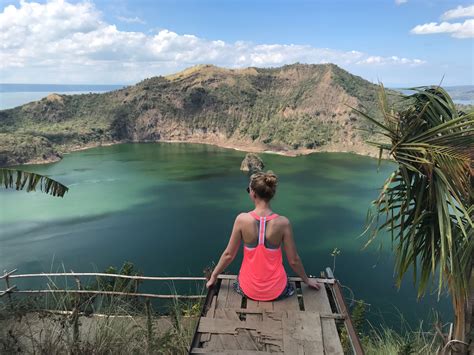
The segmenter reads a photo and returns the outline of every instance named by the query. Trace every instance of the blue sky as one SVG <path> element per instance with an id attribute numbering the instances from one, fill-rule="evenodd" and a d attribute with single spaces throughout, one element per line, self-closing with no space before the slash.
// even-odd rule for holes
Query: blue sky
<path id="1" fill-rule="evenodd" d="M 193 65 L 207 63 L 228 67 L 264 66 L 278 66 L 295 62 L 314 63 L 334 62 L 343 68 L 374 82 L 381 81 L 387 86 L 403 86 L 437 84 L 443 76 L 445 85 L 474 84 L 474 5 L 468 1 L 389 0 L 353 1 L 332 0 L 318 1 L 281 0 L 239 1 L 235 0 L 129 1 L 125 0 L 67 1 L 0 1 L 0 39 L 1 47 L 0 82 L 40 83 L 89 83 L 94 84 L 133 83 L 150 76 L 172 73 Z"/>

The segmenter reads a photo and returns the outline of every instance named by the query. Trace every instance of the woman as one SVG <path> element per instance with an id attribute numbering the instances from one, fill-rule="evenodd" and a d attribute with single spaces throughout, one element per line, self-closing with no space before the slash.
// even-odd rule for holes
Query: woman
<path id="1" fill-rule="evenodd" d="M 215 284 L 218 276 L 234 259 L 239 249 L 241 240 L 244 244 L 244 255 L 237 282 L 233 285 L 236 291 L 254 300 L 263 301 L 269 301 L 290 296 L 295 292 L 294 288 L 289 282 L 282 263 L 282 257 L 281 244 L 283 244 L 286 256 L 291 267 L 302 279 L 307 285 L 317 290 L 321 287 L 316 280 L 307 277 L 301 260 L 297 252 L 290 223 L 287 218 L 273 213 L 270 205 L 270 201 L 276 193 L 277 177 L 272 171 L 266 173 L 260 172 L 252 175 L 247 190 L 251 199 L 255 205 L 255 209 L 248 213 L 241 213 L 236 217 L 229 242 L 211 276 L 206 285 L 208 288 Z"/>

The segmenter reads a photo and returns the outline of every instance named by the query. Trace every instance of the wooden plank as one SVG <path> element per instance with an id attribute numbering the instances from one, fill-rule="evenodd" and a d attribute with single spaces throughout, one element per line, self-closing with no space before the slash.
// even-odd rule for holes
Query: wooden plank
<path id="1" fill-rule="evenodd" d="M 245 329 L 237 329 L 237 333 L 236 340 L 242 350 L 253 350 L 257 351 L 259 350 L 259 346 L 257 341 L 252 335 L 249 330 Z"/>
<path id="2" fill-rule="evenodd" d="M 287 312 L 286 317 L 282 317 L 283 333 L 283 340 L 284 352 L 290 354 L 323 354 L 324 350 L 321 320 L 317 312 L 300 312 Z"/>
<path id="3" fill-rule="evenodd" d="M 350 316 L 348 316 L 345 321 L 345 327 L 348 332 L 351 343 L 354 351 L 356 355 L 364 355 L 364 349 L 363 349 L 357 334 L 352 323 Z M 348 314 L 348 310 L 341 290 L 339 282 L 336 282 L 332 288 L 332 290 L 337 305 L 340 312 L 344 314 Z"/>
<path id="4" fill-rule="evenodd" d="M 201 341 L 203 342 L 203 347 L 208 349 L 217 350 L 221 350 L 225 349 L 222 340 L 218 335 L 212 334 L 209 332 L 202 332 L 198 329 L 203 318 L 201 316 L 198 326 L 197 331 L 203 333 L 201 337 Z M 213 297 L 212 301 L 211 306 L 206 316 L 209 318 L 213 318 L 218 316 L 217 311 L 217 305 L 221 303 L 220 295 L 227 293 L 225 283 L 228 281 L 222 280 L 220 285 L 219 290 L 215 297 Z M 224 289 L 223 293 L 220 292 Z"/>
<path id="5" fill-rule="evenodd" d="M 332 313 L 326 289 L 323 284 L 320 290 L 310 289 L 306 284 L 302 284 L 301 287 L 305 309 L 305 311 L 316 312 L 328 314 Z M 321 320 L 323 339 L 325 354 L 338 354 L 343 355 L 343 351 L 336 325 L 334 320 L 329 318 L 323 318 Z"/>
<path id="6" fill-rule="evenodd" d="M 216 310 L 217 298 L 219 296 L 215 295 L 214 295 L 211 301 L 211 304 L 209 309 L 206 315 L 207 316 L 209 316 L 214 317 L 215 311 Z"/>
<path id="7" fill-rule="evenodd" d="M 243 329 L 237 328 L 237 335 L 220 335 L 222 341 L 232 342 L 232 340 L 228 340 L 224 337 L 233 337 L 237 345 L 235 348 L 245 350 L 258 350 L 258 347 L 256 341 L 247 329 Z M 224 310 L 218 310 L 221 312 L 225 312 L 226 318 L 238 322 L 242 322 L 239 317 L 238 313 L 234 310 L 230 309 Z M 231 293 L 237 293 L 232 290 Z M 227 300 L 229 301 L 229 297 Z"/>
<path id="8" fill-rule="evenodd" d="M 250 310 L 242 308 L 228 308 L 230 309 L 225 309 L 234 312 L 238 315 L 241 314 L 264 314 L 273 318 L 274 319 L 279 318 L 281 321 L 281 317 L 282 311 L 267 311 L 263 309 L 259 308 L 258 308 L 254 310 Z M 347 317 L 346 316 L 342 314 L 338 313 L 320 313 L 320 318 L 325 318 L 343 320 Z"/>
<path id="9" fill-rule="evenodd" d="M 212 298 L 210 307 L 206 315 L 206 316 L 211 318 L 214 317 L 215 313 L 216 303 L 217 299 L 217 295 L 214 295 Z M 211 335 L 210 333 L 203 333 L 200 338 L 199 341 L 205 343 L 210 341 Z M 199 328 L 196 328 L 196 332 L 198 332 L 197 329 Z M 207 344 L 204 346 L 208 346 Z"/>
<path id="10" fill-rule="evenodd" d="M 289 297 L 276 301 L 273 302 L 273 309 L 276 311 L 299 311 L 299 306 L 296 292 L 295 290 L 295 294 Z M 290 281 L 293 285 L 296 291 L 296 287 L 295 282 Z"/>
<path id="11" fill-rule="evenodd" d="M 216 307 L 216 311 L 218 309 L 225 309 L 226 307 L 227 298 L 229 294 L 230 289 L 229 285 L 231 281 L 229 280 L 222 280 L 221 283 L 217 299 Z"/>
<path id="12" fill-rule="evenodd" d="M 250 311 L 260 311 L 260 313 L 254 313 L 246 314 L 245 320 L 249 321 L 263 321 L 263 316 L 261 312 L 264 312 L 258 306 L 258 302 L 246 297 L 246 309 Z M 253 339 L 254 339 L 257 346 L 260 351 L 264 351 L 264 344 L 262 344 L 260 340 L 261 340 L 260 335 L 256 330 L 248 330 L 252 338 Z"/>
<path id="13" fill-rule="evenodd" d="M 235 291 L 233 285 L 235 281 L 236 280 L 229 280 L 229 289 L 225 305 L 226 309 L 230 309 L 241 308 L 242 302 L 242 296 Z"/>
<path id="14" fill-rule="evenodd" d="M 252 311 L 262 311 L 258 306 L 258 301 L 255 301 L 249 298 L 246 298 L 246 309 Z M 263 320 L 262 314 L 259 312 L 260 313 L 251 314 L 247 314 L 246 319 L 249 320 Z"/>
<path id="15" fill-rule="evenodd" d="M 334 279 L 320 278 L 313 278 L 316 280 L 321 283 L 332 284 L 336 281 Z M 222 274 L 218 276 L 218 279 L 228 279 L 235 280 L 237 277 L 237 275 L 232 275 Z M 298 277 L 289 277 L 289 281 L 298 281 L 302 282 L 303 281 L 302 278 Z"/>
<path id="16" fill-rule="evenodd" d="M 284 355 L 284 353 L 280 352 L 270 352 L 262 351 L 240 350 L 232 350 L 220 352 L 220 351 L 215 352 L 208 349 L 197 348 L 193 348 L 192 350 L 191 348 L 190 354 L 205 354 L 226 355 L 263 355 L 267 354 L 278 355 Z"/>
<path id="17" fill-rule="evenodd" d="M 309 287 L 305 284 L 301 284 L 301 287 L 305 309 L 305 310 L 317 312 L 322 313 L 332 313 L 331 307 L 329 301 L 328 295 L 326 289 L 323 284 L 319 291 Z"/>
<path id="18" fill-rule="evenodd" d="M 217 318 L 201 317 L 199 324 L 198 331 L 203 333 L 222 334 L 237 334 L 237 329 L 250 329 L 255 330 L 260 333 L 277 334 L 281 331 L 281 325 L 273 321 L 260 321 L 248 320 L 244 321 L 227 319 L 221 318 Z"/>
<path id="19" fill-rule="evenodd" d="M 277 333 L 266 332 L 260 339 L 264 350 L 272 352 L 275 351 L 283 351 L 283 344 L 282 333 L 281 331 Z M 274 307 L 274 303 L 272 302 L 258 301 L 258 308 L 262 310 L 262 322 L 271 322 L 275 323 L 275 326 L 281 329 L 281 317 L 279 321 L 272 318 L 268 317 L 268 312 L 273 312 Z"/>
<path id="20" fill-rule="evenodd" d="M 264 350 L 264 346 L 261 342 L 260 334 L 257 332 L 253 330 L 249 330 L 249 331 L 251 335 L 256 341 L 258 348 L 262 351 Z M 247 303 L 246 308 L 250 310 L 260 310 L 258 307 L 258 301 L 255 301 L 251 299 L 247 298 Z M 247 314 L 246 316 L 246 320 L 263 321 L 263 314 L 261 313 L 259 314 Z"/>
<path id="21" fill-rule="evenodd" d="M 238 335 L 237 329 L 234 334 L 223 334 L 219 332 L 213 331 L 210 332 L 212 337 L 219 337 L 224 349 L 229 350 L 240 350 L 241 348 L 236 338 L 237 333 Z M 232 319 L 235 317 L 230 316 L 231 320 L 227 318 L 228 314 L 225 309 L 216 309 L 216 314 L 215 318 L 210 318 L 210 319 L 214 325 L 216 321 L 227 320 L 232 321 L 234 325 L 242 322 L 238 319 Z M 231 315 L 233 312 L 228 313 Z"/>
<path id="22" fill-rule="evenodd" d="M 279 332 L 266 332 L 261 335 L 261 342 L 264 346 L 264 350 L 272 352 L 279 352 L 283 351 L 283 344 L 282 319 L 282 312 L 268 312 L 263 309 L 263 323 L 268 324 L 273 323 L 272 327 L 279 329 Z"/>
<path id="23" fill-rule="evenodd" d="M 241 322 L 238 313 L 232 309 L 240 308 L 242 303 L 242 296 L 235 292 L 233 288 L 233 282 L 236 280 L 228 279 L 222 280 L 217 301 L 217 305 L 215 313 L 215 318 L 230 320 L 236 322 Z M 215 339 L 209 343 L 208 349 L 212 349 L 215 345 L 220 346 L 220 343 L 227 350 L 258 350 L 258 346 L 248 330 L 237 328 L 235 334 L 216 334 L 210 336 L 219 340 Z"/>
<path id="24" fill-rule="evenodd" d="M 291 330 L 293 326 L 291 319 L 288 319 L 288 313 L 285 312 L 282 317 L 282 333 L 284 353 L 287 354 L 303 355 L 303 348 L 301 344 L 300 344 L 292 338 Z"/>
<path id="25" fill-rule="evenodd" d="M 233 334 L 222 334 L 214 331 L 210 331 L 211 335 L 211 338 L 208 344 L 208 349 L 212 349 L 239 350 L 240 348 L 239 344 Z M 226 303 L 230 292 L 232 291 L 230 285 L 232 281 L 227 279 L 221 281 L 219 292 L 217 296 L 216 305 L 216 309 L 214 315 L 214 319 L 220 319 L 224 320 L 228 319 L 228 314 L 226 311 Z M 199 327 L 201 327 L 201 322 L 200 323 Z M 201 317 L 201 321 L 204 320 Z"/>
<path id="26" fill-rule="evenodd" d="M 272 312 L 274 308 L 274 306 L 273 302 L 258 301 L 258 308 L 266 312 Z"/>

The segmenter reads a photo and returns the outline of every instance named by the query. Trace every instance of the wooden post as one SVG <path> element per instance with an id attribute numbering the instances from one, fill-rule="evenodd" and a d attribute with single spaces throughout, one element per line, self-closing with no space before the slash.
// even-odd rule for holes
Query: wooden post
<path id="1" fill-rule="evenodd" d="M 4 278 L 5 280 L 6 286 L 6 290 L 7 296 L 9 300 L 9 306 L 12 307 L 13 307 L 13 305 L 11 295 L 11 291 L 16 287 L 10 287 L 9 278 L 10 275 L 17 271 L 17 269 L 15 269 L 9 272 L 8 273 L 5 269 L 4 271 L 4 275 L 0 278 Z"/>
<path id="2" fill-rule="evenodd" d="M 77 289 L 80 290 L 82 289 L 82 287 L 80 279 L 78 276 L 75 275 L 73 276 L 76 282 Z M 71 270 L 71 273 L 74 274 L 74 272 L 75 271 Z"/>
<path id="3" fill-rule="evenodd" d="M 76 350 L 80 349 L 79 348 L 79 309 L 76 307 L 74 307 L 71 317 L 72 326 L 73 342 L 73 348 Z"/>
<path id="4" fill-rule="evenodd" d="M 73 334 L 73 347 L 77 352 L 79 349 L 79 341 L 80 337 L 79 332 L 80 331 L 79 326 L 79 319 L 80 313 L 79 308 L 80 298 L 80 294 L 75 294 L 74 296 L 73 294 L 74 300 L 74 307 L 72 313 L 72 320 L 71 318 L 73 329 L 72 328 Z M 82 288 L 80 280 L 77 276 L 74 276 L 78 290 L 81 290 Z M 73 272 L 72 269 L 71 272 Z"/>
<path id="5" fill-rule="evenodd" d="M 152 310 L 151 303 L 150 299 L 146 299 L 145 304 L 147 319 L 147 339 L 148 353 L 150 354 L 152 353 L 153 341 L 153 327 Z"/>
<path id="6" fill-rule="evenodd" d="M 208 290 L 205 300 L 201 308 L 200 317 L 206 316 L 211 306 L 212 301 L 217 295 L 220 289 L 222 281 L 225 277 L 230 275 L 219 275 L 217 282 Z M 191 353 L 191 349 L 199 347 L 199 344 L 201 340 L 201 333 L 198 332 L 199 322 L 198 320 L 195 327 L 194 334 L 189 350 L 189 353 Z"/>
<path id="7" fill-rule="evenodd" d="M 364 355 L 365 353 L 360 342 L 358 335 L 355 330 L 351 320 L 349 311 L 345 303 L 345 302 L 340 285 L 337 280 L 334 284 L 334 293 L 339 310 L 340 313 L 346 316 L 345 323 L 346 328 L 348 332 L 350 341 L 352 345 L 355 355 Z"/>
<path id="8" fill-rule="evenodd" d="M 5 277 L 6 289 L 7 291 L 10 287 L 8 277 L 7 271 L 5 270 L 4 269 L 4 274 L 6 275 Z M 10 293 L 8 293 L 7 296 L 9 300 L 10 305 L 11 307 L 11 302 L 12 302 Z"/>

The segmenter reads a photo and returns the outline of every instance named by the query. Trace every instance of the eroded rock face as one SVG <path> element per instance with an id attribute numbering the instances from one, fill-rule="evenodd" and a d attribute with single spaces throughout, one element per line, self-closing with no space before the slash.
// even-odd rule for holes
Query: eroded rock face
<path id="1" fill-rule="evenodd" d="M 257 154 L 251 153 L 247 153 L 241 164 L 240 170 L 243 171 L 249 172 L 249 174 L 251 174 L 255 172 L 260 171 L 264 169 L 264 165 L 263 161 Z"/>

